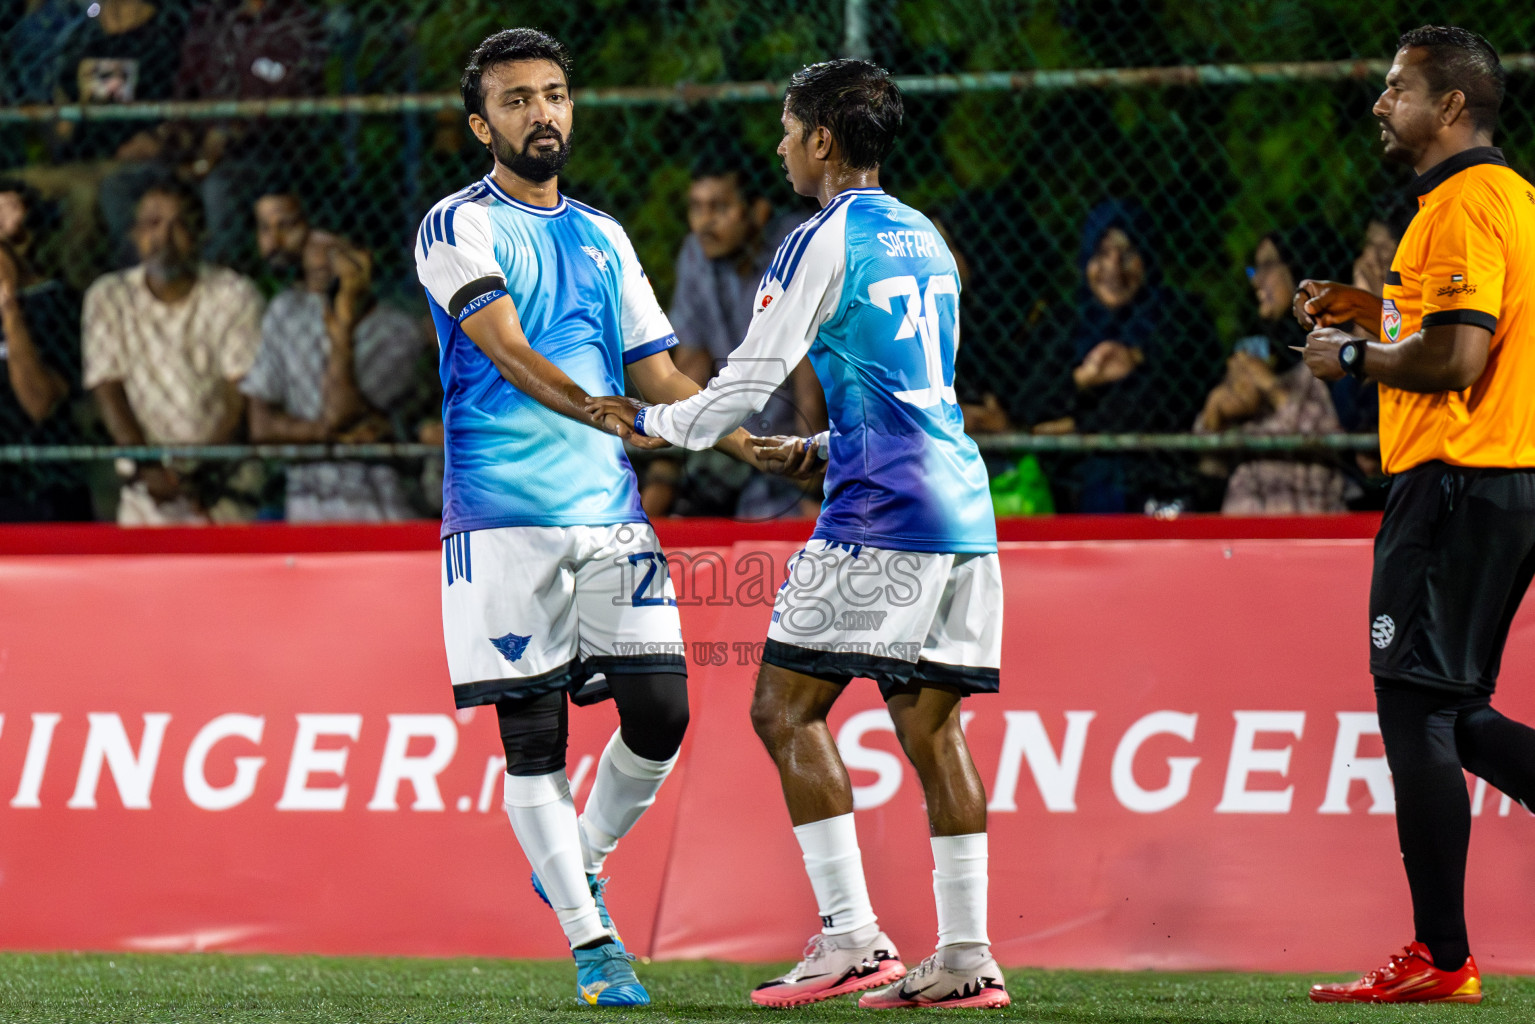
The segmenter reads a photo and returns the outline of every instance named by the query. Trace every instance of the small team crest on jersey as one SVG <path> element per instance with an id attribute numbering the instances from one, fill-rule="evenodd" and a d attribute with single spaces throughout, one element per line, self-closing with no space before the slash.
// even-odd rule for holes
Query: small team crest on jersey
<path id="1" fill-rule="evenodd" d="M 1391 644 L 1395 636 L 1396 626 L 1391 616 L 1382 614 L 1373 621 L 1371 631 L 1372 644 L 1378 649 L 1384 649 Z"/>
<path id="2" fill-rule="evenodd" d="M 607 270 L 608 254 L 601 249 L 591 246 L 581 246 L 581 250 L 591 258 L 597 265 L 599 270 L 603 271 Z"/>
<path id="3" fill-rule="evenodd" d="M 1383 337 L 1392 342 L 1397 341 L 1400 334 L 1402 318 L 1393 300 L 1388 299 L 1383 302 L 1381 326 Z"/>

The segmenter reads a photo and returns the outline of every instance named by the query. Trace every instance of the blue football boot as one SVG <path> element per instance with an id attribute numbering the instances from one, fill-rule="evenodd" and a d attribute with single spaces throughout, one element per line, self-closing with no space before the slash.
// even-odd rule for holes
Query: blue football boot
<path id="1" fill-rule="evenodd" d="M 594 1006 L 644 1006 L 650 1003 L 650 996 L 637 978 L 631 965 L 634 958 L 615 943 L 605 943 L 594 948 L 572 950 L 578 970 L 577 979 L 577 996 L 582 1002 Z"/>

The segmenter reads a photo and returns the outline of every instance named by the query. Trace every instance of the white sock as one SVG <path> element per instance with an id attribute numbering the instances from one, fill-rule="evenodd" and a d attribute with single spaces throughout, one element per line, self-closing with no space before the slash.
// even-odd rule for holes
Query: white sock
<path id="1" fill-rule="evenodd" d="M 977 966 L 990 954 L 987 931 L 988 845 L 985 832 L 966 835 L 931 837 L 935 868 L 933 874 L 938 926 L 938 943 L 945 966 L 962 970 Z"/>
<path id="2" fill-rule="evenodd" d="M 677 761 L 677 754 L 665 761 L 653 761 L 634 754 L 623 741 L 616 729 L 599 760 L 592 787 L 579 822 L 582 853 L 586 874 L 600 874 L 606 858 L 654 801 L 659 789 Z"/>
<path id="3" fill-rule="evenodd" d="M 582 865 L 579 836 L 574 807 L 566 776 L 563 770 L 541 776 L 505 776 L 504 806 L 519 843 L 550 901 L 571 946 L 575 947 L 607 936 L 608 932 L 603 928 Z"/>
<path id="4" fill-rule="evenodd" d="M 847 935 L 873 925 L 877 920 L 870 903 L 852 813 L 794 827 L 794 832 L 801 846 L 806 867 L 816 899 L 824 933 L 829 936 Z"/>

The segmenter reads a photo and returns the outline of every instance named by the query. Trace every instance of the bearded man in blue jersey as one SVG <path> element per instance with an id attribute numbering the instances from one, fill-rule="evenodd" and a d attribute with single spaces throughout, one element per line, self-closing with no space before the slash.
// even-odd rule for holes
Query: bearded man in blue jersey
<path id="1" fill-rule="evenodd" d="M 553 37 L 526 28 L 505 30 L 484 40 L 471 56 L 460 83 L 470 128 L 495 159 L 491 174 L 436 204 L 421 224 L 414 253 L 439 339 L 445 437 L 442 608 L 450 675 L 458 707 L 495 704 L 506 755 L 505 808 L 534 871 L 533 885 L 558 916 L 578 966 L 578 999 L 597 1006 L 649 1003 L 602 900 L 604 860 L 652 802 L 674 763 L 688 719 L 685 666 L 676 601 L 661 548 L 641 508 L 635 477 L 621 443 L 633 433 L 622 423 L 609 432 L 584 408 L 590 396 L 621 392 L 625 372 L 648 400 L 672 401 L 696 394 L 699 386 L 675 368 L 667 350 L 677 343 L 626 234 L 613 218 L 561 194 L 557 177 L 570 155 L 573 114 L 567 52 Z M 621 723 L 601 756 L 585 808 L 578 820 L 566 777 L 567 693 L 577 704 L 613 697 Z M 722 435 L 719 448 L 758 465 L 744 430 Z"/>
<path id="2" fill-rule="evenodd" d="M 793 77 L 786 94 L 779 154 L 796 192 L 819 200 L 823 210 L 786 238 L 760 284 L 747 337 L 704 391 L 681 401 L 648 407 L 618 396 L 590 400 L 586 408 L 610 426 L 696 450 L 715 445 L 758 409 L 807 353 L 826 393 L 830 430 L 815 438 L 752 439 L 778 471 L 795 475 L 826 461 L 826 498 L 811 540 L 790 562 L 788 578 L 777 596 L 752 709 L 753 723 L 776 763 L 824 926 L 794 969 L 751 993 L 760 1006 L 793 1007 L 872 988 L 859 1000 L 862 1007 L 1002 1007 L 1010 1001 L 986 934 L 987 849 L 985 795 L 961 730 L 961 697 L 999 689 L 1002 588 L 987 475 L 975 445 L 965 434 L 953 386 L 960 281 L 953 257 L 931 221 L 881 191 L 878 172 L 904 119 L 901 92 L 882 69 L 861 60 L 838 60 L 807 67 Z M 825 720 L 831 706 L 853 676 L 878 682 L 902 745 L 921 779 L 930 821 L 939 930 L 937 951 L 908 974 L 872 911 L 858 849 L 849 779 Z"/>

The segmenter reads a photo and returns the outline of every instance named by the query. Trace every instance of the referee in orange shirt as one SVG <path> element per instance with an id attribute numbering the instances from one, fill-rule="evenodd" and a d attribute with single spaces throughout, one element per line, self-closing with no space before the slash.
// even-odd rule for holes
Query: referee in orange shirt
<path id="1" fill-rule="evenodd" d="M 1490 706 L 1510 623 L 1535 573 L 1535 269 L 1535 187 L 1510 168 L 1492 142 L 1506 77 L 1497 55 L 1482 37 L 1461 28 L 1425 27 L 1404 34 L 1375 107 L 1386 157 L 1414 167 L 1417 208 L 1388 275 L 1384 299 L 1336 282 L 1304 281 L 1295 298 L 1295 315 L 1310 329 L 1303 357 L 1317 377 L 1331 381 L 1350 374 L 1380 383 L 1380 436 L 1385 469 L 1394 478 L 1376 543 L 1370 602 L 1370 652 L 1380 726 L 1395 789 L 1397 829 L 1413 903 L 1416 940 L 1356 983 L 1314 986 L 1312 1000 L 1355 1002 L 1481 1001 L 1480 975 L 1470 954 L 1464 916 L 1464 880 L 1471 819 L 1464 768 L 1530 807 L 1535 805 L 1535 730 L 1506 718 Z M 1360 342 L 1332 326 L 1349 321 L 1368 328 L 1380 342 Z"/>

